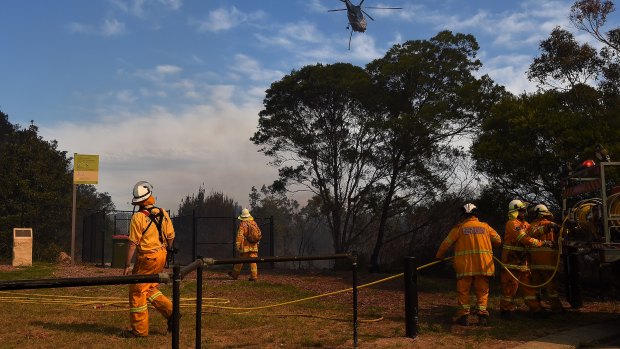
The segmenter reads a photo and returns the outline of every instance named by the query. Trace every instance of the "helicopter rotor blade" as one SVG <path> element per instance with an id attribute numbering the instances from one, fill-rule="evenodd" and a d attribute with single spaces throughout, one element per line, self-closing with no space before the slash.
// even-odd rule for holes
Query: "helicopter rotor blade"
<path id="1" fill-rule="evenodd" d="M 365 8 L 376 9 L 394 9 L 392 10 L 404 9 L 401 7 L 367 7 L 369 6 L 365 7 Z"/>
<path id="2" fill-rule="evenodd" d="M 368 13 L 363 10 L 361 10 L 368 18 L 374 21 L 374 17 L 373 19 Z"/>
<path id="3" fill-rule="evenodd" d="M 329 10 L 326 12 L 331 12 L 342 11 L 346 11 L 347 9 L 345 8 L 343 9 L 335 9 Z"/>
<path id="4" fill-rule="evenodd" d="M 365 0 L 361 0 L 359 4 L 358 5 L 358 6 L 362 6 L 362 4 L 363 4 Z"/>

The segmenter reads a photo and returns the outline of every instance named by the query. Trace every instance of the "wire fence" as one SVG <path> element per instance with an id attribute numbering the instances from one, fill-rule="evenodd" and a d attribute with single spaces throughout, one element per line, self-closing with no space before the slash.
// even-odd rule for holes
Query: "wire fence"
<path id="1" fill-rule="evenodd" d="M 195 213 L 191 215 L 171 217 L 175 231 L 175 237 L 174 246 L 177 252 L 174 257 L 174 261 L 183 265 L 192 262 L 201 256 L 213 256 L 213 258 L 231 258 L 235 256 L 235 242 L 239 221 L 236 217 L 198 216 Z M 132 213 L 132 211 L 98 211 L 85 217 L 82 225 L 81 244 L 81 261 L 103 265 L 111 265 L 119 253 L 124 255 L 125 251 L 119 251 L 114 243 L 113 236 L 120 235 L 128 235 Z M 262 239 L 259 246 L 259 255 L 275 255 L 274 242 L 274 222 L 273 217 L 254 217 L 262 232 Z M 273 263 L 269 263 L 267 267 L 273 267 Z"/>

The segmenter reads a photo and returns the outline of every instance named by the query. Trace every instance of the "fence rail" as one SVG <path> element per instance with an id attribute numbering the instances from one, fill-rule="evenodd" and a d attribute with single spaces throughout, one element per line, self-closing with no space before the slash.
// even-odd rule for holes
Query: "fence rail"
<path id="1" fill-rule="evenodd" d="M 11 290 L 72 287 L 145 283 L 153 282 L 162 283 L 168 283 L 172 279 L 173 299 L 173 310 L 172 349 L 178 349 L 180 338 L 180 285 L 183 278 L 193 271 L 197 271 L 196 304 L 196 339 L 195 344 L 197 348 L 201 348 L 203 270 L 205 265 L 220 265 L 242 263 L 269 263 L 298 261 L 347 259 L 351 261 L 353 292 L 353 345 L 357 348 L 358 336 L 358 319 L 357 300 L 358 296 L 357 273 L 357 254 L 341 254 L 310 256 L 282 256 L 255 258 L 230 258 L 226 259 L 200 258 L 182 268 L 179 264 L 174 264 L 172 277 L 167 273 L 163 273 L 151 275 L 135 275 L 103 277 L 70 278 L 27 280 L 0 281 L 0 290 Z"/>

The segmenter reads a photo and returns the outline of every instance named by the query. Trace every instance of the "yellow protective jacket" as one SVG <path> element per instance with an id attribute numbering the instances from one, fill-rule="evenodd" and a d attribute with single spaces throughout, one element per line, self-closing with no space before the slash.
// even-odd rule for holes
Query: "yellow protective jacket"
<path id="1" fill-rule="evenodd" d="M 465 219 L 455 226 L 451 230 L 440 246 L 436 254 L 436 258 L 442 258 L 449 248 L 454 244 L 454 266 L 457 278 L 478 275 L 493 276 L 495 271 L 493 260 L 493 256 L 492 245 L 498 246 L 501 245 L 501 239 L 497 232 L 486 223 L 479 221 L 477 217 L 470 217 Z"/>
<path id="2" fill-rule="evenodd" d="M 505 225 L 504 243 L 502 251 L 502 263 L 509 269 L 524 271 L 529 271 L 529 263 L 528 248 L 533 247 L 540 247 L 542 242 L 527 235 L 527 230 L 530 226 L 526 221 L 522 221 L 516 218 L 510 218 Z"/>
<path id="3" fill-rule="evenodd" d="M 240 222 L 236 238 L 235 246 L 237 251 L 241 253 L 252 252 L 259 252 L 259 242 L 253 243 L 248 242 L 245 238 L 249 230 L 251 225 L 258 229 L 257 223 L 253 219 L 249 218 Z"/>
<path id="4" fill-rule="evenodd" d="M 532 222 L 527 231 L 528 235 L 536 239 L 543 241 L 545 240 L 552 241 L 557 245 L 560 231 L 560 226 L 544 217 L 542 217 Z M 531 262 L 530 267 L 531 270 L 555 270 L 558 256 L 558 248 L 540 247 L 530 249 Z"/>

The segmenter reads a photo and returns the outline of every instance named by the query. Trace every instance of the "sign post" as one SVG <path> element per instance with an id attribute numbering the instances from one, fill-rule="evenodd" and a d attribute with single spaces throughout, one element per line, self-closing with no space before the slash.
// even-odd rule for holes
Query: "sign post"
<path id="1" fill-rule="evenodd" d="M 74 166 L 72 208 L 72 223 L 71 246 L 71 264 L 75 264 L 75 243 L 76 221 L 76 207 L 77 205 L 76 201 L 77 184 L 98 184 L 98 177 L 99 155 L 87 155 L 74 153 Z"/>

